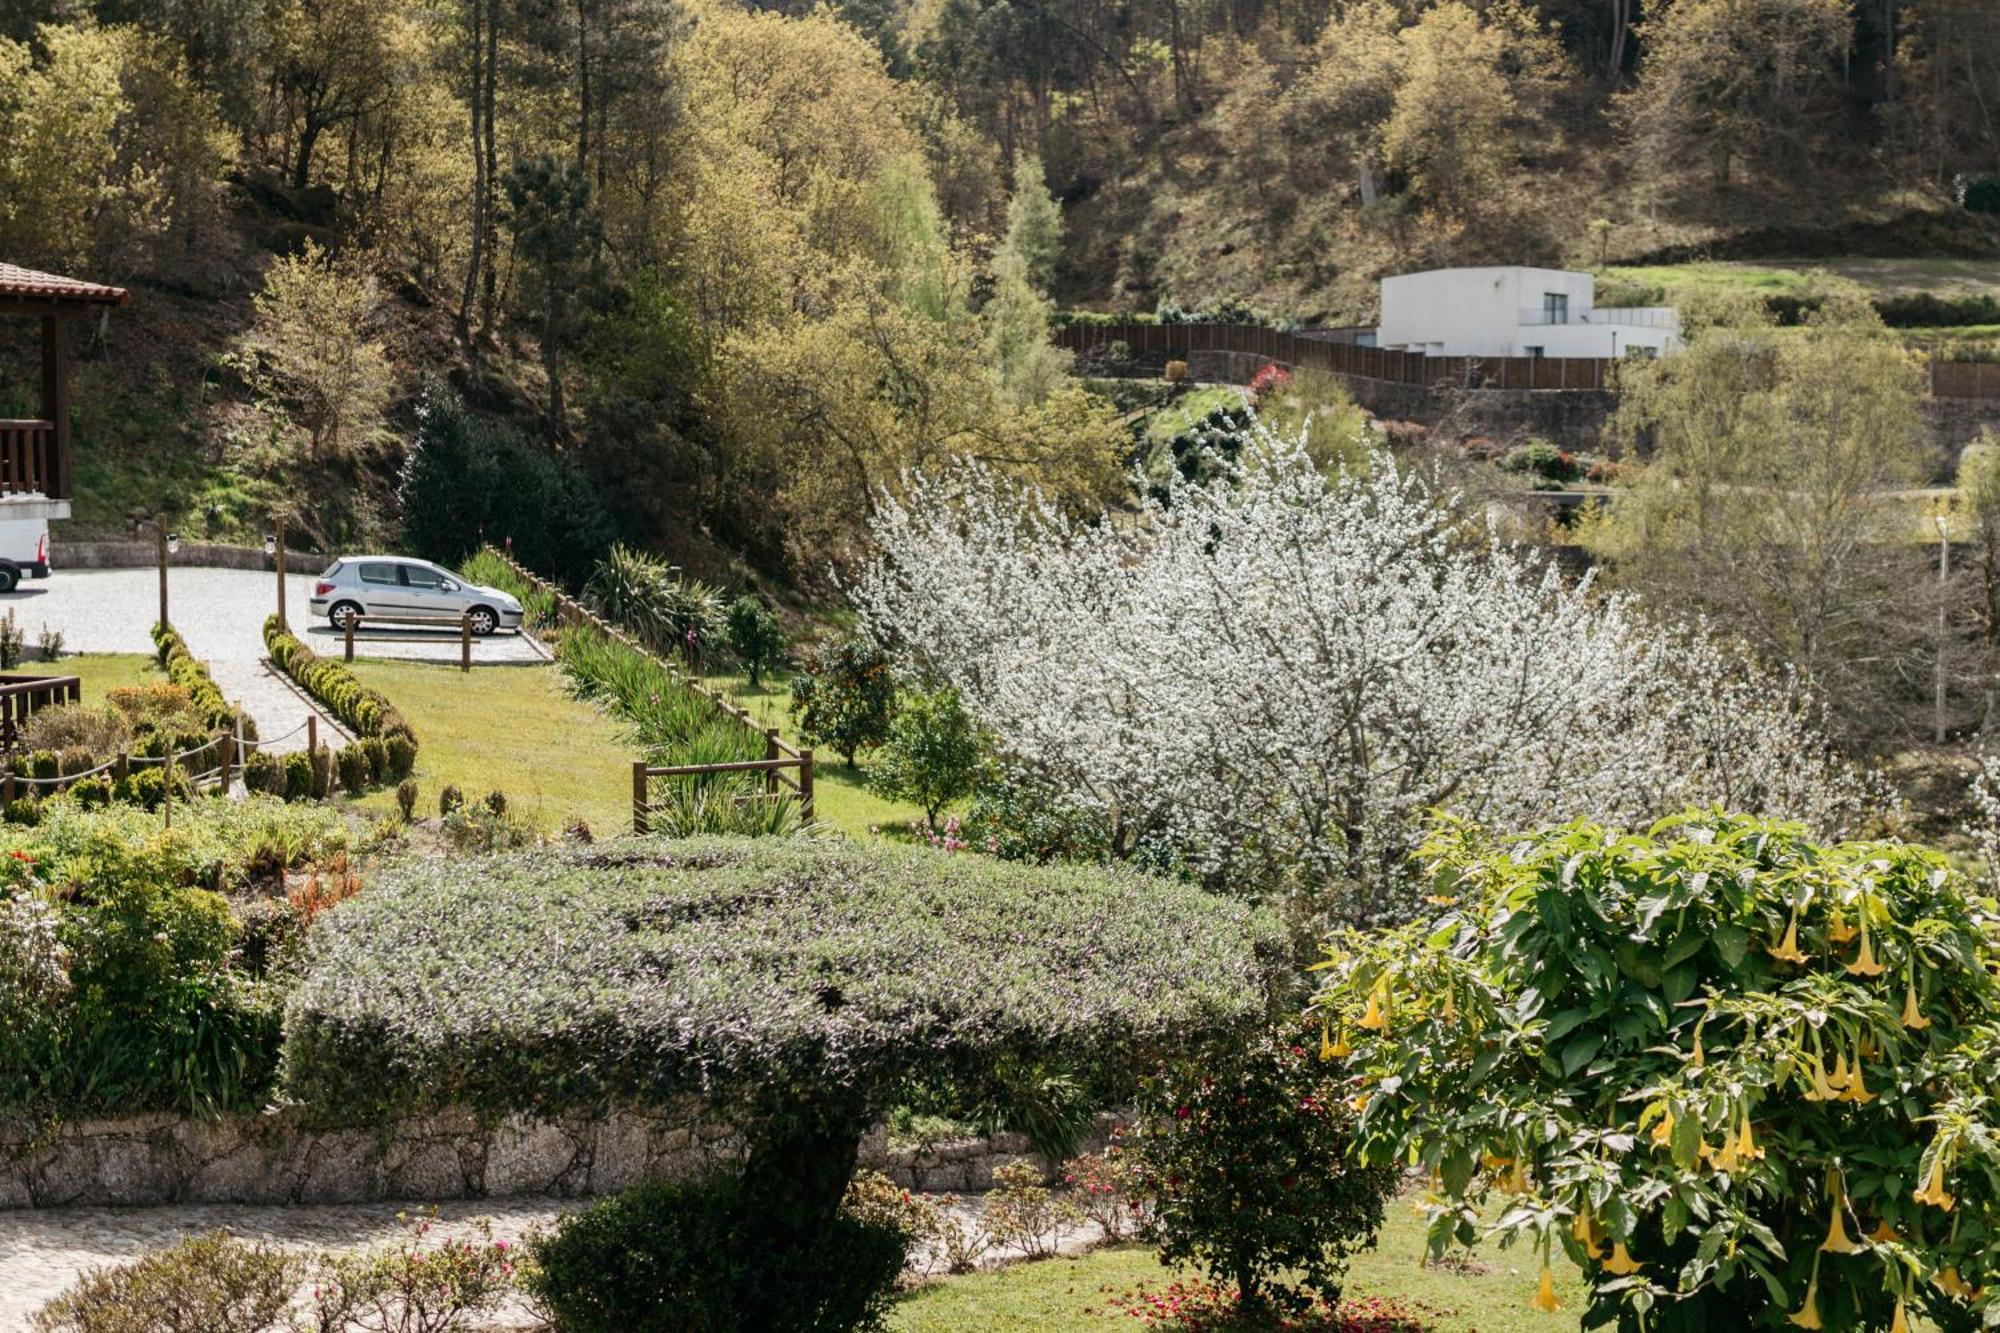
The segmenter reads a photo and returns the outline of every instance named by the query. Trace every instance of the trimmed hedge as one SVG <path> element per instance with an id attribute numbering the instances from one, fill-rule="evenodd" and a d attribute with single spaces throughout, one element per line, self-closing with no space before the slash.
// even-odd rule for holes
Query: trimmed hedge
<path id="1" fill-rule="evenodd" d="M 265 623 L 264 640 L 271 660 L 361 738 L 403 737 L 409 743 L 412 762 L 418 741 L 413 730 L 393 704 L 378 691 L 366 687 L 342 664 L 321 658 L 288 630 L 274 613 Z"/>
<path id="2" fill-rule="evenodd" d="M 256 739 L 254 719 L 232 707 L 212 678 L 206 665 L 192 654 L 185 641 L 171 625 L 156 624 L 152 631 L 157 661 L 172 682 L 187 690 L 208 726 L 219 732 L 233 732 L 240 715 L 245 739 Z"/>
<path id="3" fill-rule="evenodd" d="M 1247 1022 L 1263 1011 L 1271 965 L 1284 956 L 1282 927 L 1260 910 L 1123 868 L 1029 867 L 915 849 L 870 848 L 806 839 L 632 839 L 613 844 L 397 866 L 315 932 L 305 977 L 288 1006 L 284 1081 L 291 1095 L 352 1118 L 451 1105 L 546 1114 L 693 1093 L 750 1107 L 831 1095 L 865 1118 L 910 1074 L 982 1076 L 999 1051 L 1140 1064 L 1198 1034 Z"/>

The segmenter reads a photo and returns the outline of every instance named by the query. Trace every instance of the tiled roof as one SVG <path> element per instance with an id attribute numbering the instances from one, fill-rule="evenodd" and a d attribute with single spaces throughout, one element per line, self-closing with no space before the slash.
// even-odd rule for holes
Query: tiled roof
<path id="1" fill-rule="evenodd" d="M 49 298 L 113 304 L 124 302 L 126 289 L 91 283 L 0 262 L 0 297 Z"/>

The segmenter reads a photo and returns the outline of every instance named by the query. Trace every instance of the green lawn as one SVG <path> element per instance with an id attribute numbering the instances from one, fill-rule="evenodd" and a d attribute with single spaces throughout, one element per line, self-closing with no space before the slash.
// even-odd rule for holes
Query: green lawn
<path id="1" fill-rule="evenodd" d="M 866 840 L 873 829 L 894 830 L 924 818 L 921 808 L 886 799 L 868 787 L 865 774 L 866 755 L 862 755 L 857 768 L 849 769 L 835 752 L 815 750 L 815 794 L 817 818 L 854 838 Z M 802 743 L 789 709 L 790 694 L 784 673 L 773 673 L 754 690 L 742 674 L 703 675 L 702 680 L 751 712 L 764 726 L 778 726 L 785 741 L 796 746 Z"/>
<path id="2" fill-rule="evenodd" d="M 416 779 L 421 789 L 420 810 L 435 815 L 437 794 L 444 785 L 457 785 L 471 798 L 496 789 L 507 795 L 510 808 L 544 831 L 556 831 L 570 815 L 581 815 L 599 835 L 628 832 L 631 820 L 631 750 L 624 744 L 618 725 L 595 708 L 566 694 L 558 668 L 550 665 L 490 666 L 463 673 L 455 665 L 357 660 L 352 669 L 364 684 L 381 691 L 406 715 L 420 740 Z M 363 809 L 394 810 L 394 791 L 380 791 L 357 802 Z"/>
<path id="3" fill-rule="evenodd" d="M 163 680 L 151 656 L 140 654 L 92 653 L 68 655 L 56 662 L 28 661 L 16 668 L 14 673 L 51 676 L 75 675 L 80 679 L 85 703 L 101 703 L 108 690 Z M 31 634 L 29 647 L 33 647 L 34 639 Z"/>
<path id="4" fill-rule="evenodd" d="M 1147 441 L 1155 443 L 1166 441 L 1184 432 L 1215 410 L 1242 406 L 1245 401 L 1244 391 L 1234 386 L 1213 385 L 1194 389 L 1169 406 L 1155 413 L 1147 422 L 1145 433 Z"/>
<path id="5" fill-rule="evenodd" d="M 1800 292 L 1806 289 L 1808 271 L 1820 269 L 1852 279 L 1863 286 L 1873 298 L 1929 292 L 1943 296 L 2000 295 L 2000 264 L 1990 260 L 1910 258 L 1904 259 L 1822 258 L 1753 262 L 1710 261 L 1676 265 L 1614 266 L 1598 270 L 1599 277 L 1672 287 L 1729 288 L 1767 295 Z"/>
<path id="6" fill-rule="evenodd" d="M 1137 1327 L 1136 1319 L 1113 1308 L 1110 1301 L 1144 1284 L 1159 1288 L 1176 1277 L 1143 1248 L 1123 1247 L 1096 1251 L 1082 1257 L 1021 1264 L 979 1274 L 934 1282 L 911 1293 L 898 1306 L 889 1325 L 899 1333 L 1081 1333 Z M 1436 1269 L 1418 1265 L 1424 1249 L 1424 1223 L 1414 1208 L 1415 1195 L 1392 1201 L 1377 1248 L 1354 1259 L 1346 1289 L 1348 1296 L 1398 1299 L 1440 1333 L 1539 1333 L 1574 1327 L 1585 1293 L 1578 1271 L 1558 1255 L 1555 1274 L 1564 1312 L 1551 1318 L 1528 1307 L 1540 1272 L 1532 1251 L 1481 1249 Z"/>

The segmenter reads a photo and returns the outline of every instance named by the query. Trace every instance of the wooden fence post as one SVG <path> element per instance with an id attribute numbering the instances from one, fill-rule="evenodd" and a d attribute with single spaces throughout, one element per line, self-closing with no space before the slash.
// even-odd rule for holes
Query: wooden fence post
<path id="1" fill-rule="evenodd" d="M 317 714 L 309 714 L 306 722 L 308 739 L 307 748 L 309 761 L 316 762 L 317 736 Z"/>
<path id="2" fill-rule="evenodd" d="M 162 808 L 165 828 L 170 830 L 172 826 L 171 820 L 172 804 L 172 781 L 174 774 L 174 753 L 170 743 L 165 749 L 165 755 L 163 763 Z"/>
<path id="3" fill-rule="evenodd" d="M 226 795 L 232 783 L 232 771 L 234 758 L 233 735 L 225 731 L 217 741 L 220 758 L 220 769 L 221 791 Z"/>
<path id="4" fill-rule="evenodd" d="M 779 736 L 779 729 L 775 727 L 765 728 L 765 737 L 766 741 L 765 756 L 766 762 L 780 759 Z M 775 795 L 778 791 L 778 772 L 773 768 L 765 771 L 765 790 L 768 795 Z M 744 722 L 750 722 L 746 710 L 742 715 Z"/>
<path id="5" fill-rule="evenodd" d="M 461 672 L 469 672 L 471 665 L 471 637 L 469 611 L 463 611 L 461 615 Z"/>
<path id="6" fill-rule="evenodd" d="M 116 781 L 125 781 L 130 775 L 129 753 L 126 749 L 120 748 L 116 754 L 114 771 Z"/>
<path id="7" fill-rule="evenodd" d="M 346 621 L 344 628 L 344 645 L 345 661 L 351 664 L 354 659 L 354 636 L 355 626 L 359 617 L 351 612 Z"/>
<path id="8" fill-rule="evenodd" d="M 815 817 L 814 774 L 814 757 L 812 748 L 804 748 L 799 753 L 799 788 L 802 820 L 808 824 L 812 823 Z"/>
<path id="9" fill-rule="evenodd" d="M 0 802 L 10 807 L 16 799 L 16 777 L 11 766 L 5 771 L 4 780 L 0 780 Z"/>
<path id="10" fill-rule="evenodd" d="M 634 760 L 632 770 L 633 825 L 635 834 L 642 835 L 648 833 L 648 797 L 646 763 L 642 760 Z"/>

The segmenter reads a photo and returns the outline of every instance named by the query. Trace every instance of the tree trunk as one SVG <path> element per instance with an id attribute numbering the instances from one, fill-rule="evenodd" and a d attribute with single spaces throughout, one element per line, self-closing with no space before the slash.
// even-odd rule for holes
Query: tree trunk
<path id="1" fill-rule="evenodd" d="M 467 9 L 470 19 L 468 106 L 470 115 L 471 145 L 474 173 L 471 240 L 465 281 L 457 321 L 457 332 L 476 364 L 477 352 L 471 333 L 472 310 L 476 299 L 484 252 L 485 214 L 487 198 L 487 183 L 482 145 L 483 126 L 481 88 L 483 53 L 483 0 L 468 0 Z"/>
<path id="2" fill-rule="evenodd" d="M 860 1143 L 870 1117 L 860 1108 L 824 1108 L 789 1109 L 775 1127 L 753 1141 L 742 1178 L 745 1214 L 767 1225 L 774 1245 L 815 1239 L 833 1222 L 855 1170 Z"/>

